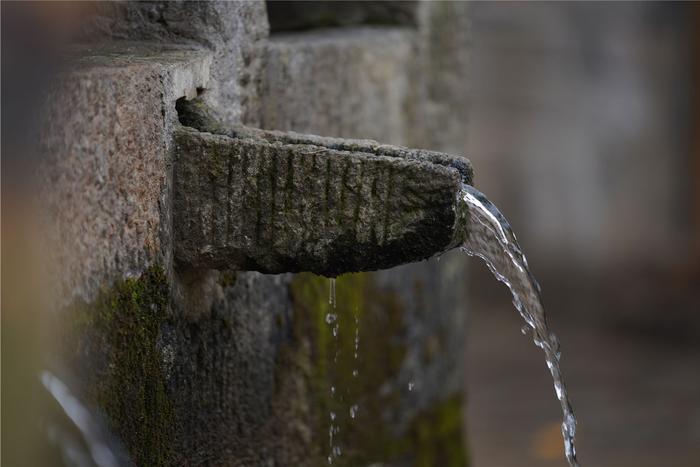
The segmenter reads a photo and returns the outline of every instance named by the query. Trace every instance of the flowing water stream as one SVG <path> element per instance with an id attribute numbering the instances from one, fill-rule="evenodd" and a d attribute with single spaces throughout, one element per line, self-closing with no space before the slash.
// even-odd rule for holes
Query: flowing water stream
<path id="1" fill-rule="evenodd" d="M 571 467 L 578 467 L 575 445 L 576 420 L 563 382 L 559 364 L 560 356 L 559 343 L 556 336 L 549 331 L 541 298 L 540 287 L 529 269 L 526 259 L 507 220 L 493 204 L 480 192 L 468 185 L 464 185 L 458 200 L 467 231 L 467 238 L 461 246 L 462 251 L 482 259 L 497 279 L 505 284 L 511 291 L 514 305 L 526 323 L 523 329 L 524 333 L 532 332 L 534 343 L 544 351 L 547 366 L 552 376 L 557 397 L 561 405 L 563 415 L 562 430 L 566 457 Z"/>

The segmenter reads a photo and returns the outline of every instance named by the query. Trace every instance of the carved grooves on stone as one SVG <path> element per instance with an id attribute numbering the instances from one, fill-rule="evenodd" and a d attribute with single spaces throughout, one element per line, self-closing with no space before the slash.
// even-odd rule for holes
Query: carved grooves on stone
<path id="1" fill-rule="evenodd" d="M 180 262 L 191 266 L 223 269 L 232 268 L 276 272 L 307 270 L 328 275 L 351 271 L 377 269 L 425 258 L 448 247 L 454 224 L 454 199 L 464 177 L 456 169 L 411 157 L 391 157 L 306 144 L 291 144 L 282 141 L 247 137 L 232 138 L 181 127 L 176 131 L 175 214 L 176 257 Z"/>

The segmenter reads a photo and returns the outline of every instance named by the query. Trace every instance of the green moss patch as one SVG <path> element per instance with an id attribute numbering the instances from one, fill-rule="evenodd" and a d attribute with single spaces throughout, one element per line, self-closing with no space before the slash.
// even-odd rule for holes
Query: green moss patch
<path id="1" fill-rule="evenodd" d="M 79 303 L 72 305 L 65 315 L 72 318 L 65 344 L 74 363 L 73 367 L 79 369 L 81 381 L 89 402 L 98 406 L 104 413 L 113 431 L 122 439 L 136 465 L 157 466 L 170 464 L 175 418 L 167 393 L 163 357 L 158 348 L 158 340 L 162 326 L 167 320 L 169 301 L 169 286 L 162 268 L 152 267 L 137 278 L 123 280 L 104 292 L 91 304 Z"/>

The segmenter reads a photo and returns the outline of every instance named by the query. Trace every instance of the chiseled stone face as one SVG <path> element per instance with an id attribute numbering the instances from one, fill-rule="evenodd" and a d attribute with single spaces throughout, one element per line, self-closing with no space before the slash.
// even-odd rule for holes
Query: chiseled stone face
<path id="1" fill-rule="evenodd" d="M 176 259 L 180 264 L 198 268 L 255 270 L 270 273 L 307 271 L 333 276 L 348 272 L 382 269 L 426 258 L 459 244 L 455 203 L 461 184 L 471 182 L 471 168 L 466 160 L 440 153 L 384 145 L 368 140 L 351 140 L 237 127 L 227 131 L 218 123 L 207 124 L 200 105 L 183 102 L 179 107 L 181 119 L 199 127 L 177 129 L 175 133 L 174 218 Z"/>

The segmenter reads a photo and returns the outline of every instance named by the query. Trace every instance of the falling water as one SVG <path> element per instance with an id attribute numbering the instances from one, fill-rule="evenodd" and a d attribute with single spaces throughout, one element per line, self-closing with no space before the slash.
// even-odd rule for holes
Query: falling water
<path id="1" fill-rule="evenodd" d="M 335 310 L 336 298 L 336 279 L 334 278 L 330 278 L 329 281 L 329 305 L 331 305 Z"/>
<path id="2" fill-rule="evenodd" d="M 338 340 L 339 326 L 338 317 L 336 313 L 336 279 L 332 277 L 329 281 L 329 310 L 325 318 L 326 323 L 330 326 L 334 340 L 335 353 L 334 354 L 334 363 L 337 363 L 338 353 Z M 341 447 L 335 444 L 334 439 L 335 435 L 339 433 L 339 428 L 336 424 L 336 414 L 332 409 L 329 413 L 329 427 L 328 431 L 329 439 L 329 446 L 330 452 L 327 459 L 329 465 L 333 464 L 334 459 L 341 455 Z M 331 400 L 335 399 L 336 388 L 331 384 L 330 391 Z"/>
<path id="3" fill-rule="evenodd" d="M 98 467 L 117 467 L 120 463 L 114 449 L 104 432 L 103 428 L 87 407 L 74 395 L 66 384 L 58 376 L 47 370 L 43 370 L 40 375 L 40 380 L 43 386 L 59 405 L 65 415 L 74 425 L 82 437 L 87 451 L 67 433 L 63 433 L 59 426 L 50 426 L 48 436 L 56 443 L 63 454 L 65 462 L 74 465 L 94 465 Z"/>
<path id="4" fill-rule="evenodd" d="M 354 363 L 354 367 L 352 371 L 352 377 L 356 379 L 359 375 L 359 371 L 357 367 L 359 356 L 359 347 L 360 343 L 359 330 L 359 320 L 357 308 L 355 309 L 354 324 L 354 352 L 353 357 Z M 354 420 L 357 416 L 359 408 L 359 404 L 352 404 L 349 410 L 350 417 Z"/>
<path id="5" fill-rule="evenodd" d="M 459 201 L 466 219 L 467 238 L 461 246 L 462 250 L 472 256 L 477 256 L 485 262 L 495 277 L 509 288 L 513 297 L 513 304 L 525 321 L 524 334 L 531 330 L 535 344 L 544 351 L 547 366 L 553 378 L 555 390 L 563 412 L 562 432 L 564 440 L 566 458 L 572 467 L 579 466 L 576 456 L 575 443 L 576 420 L 566 392 L 559 365 L 560 355 L 559 344 L 555 335 L 549 331 L 540 294 L 540 287 L 530 271 L 526 260 L 508 222 L 496 207 L 480 192 L 468 185 L 463 185 Z"/>
<path id="6" fill-rule="evenodd" d="M 358 371 L 357 366 L 359 355 L 359 345 L 360 341 L 359 334 L 359 320 L 356 308 L 354 320 L 355 325 L 354 346 L 354 353 L 353 355 L 355 366 L 352 372 L 352 375 L 355 379 L 359 374 L 359 369 Z"/>

